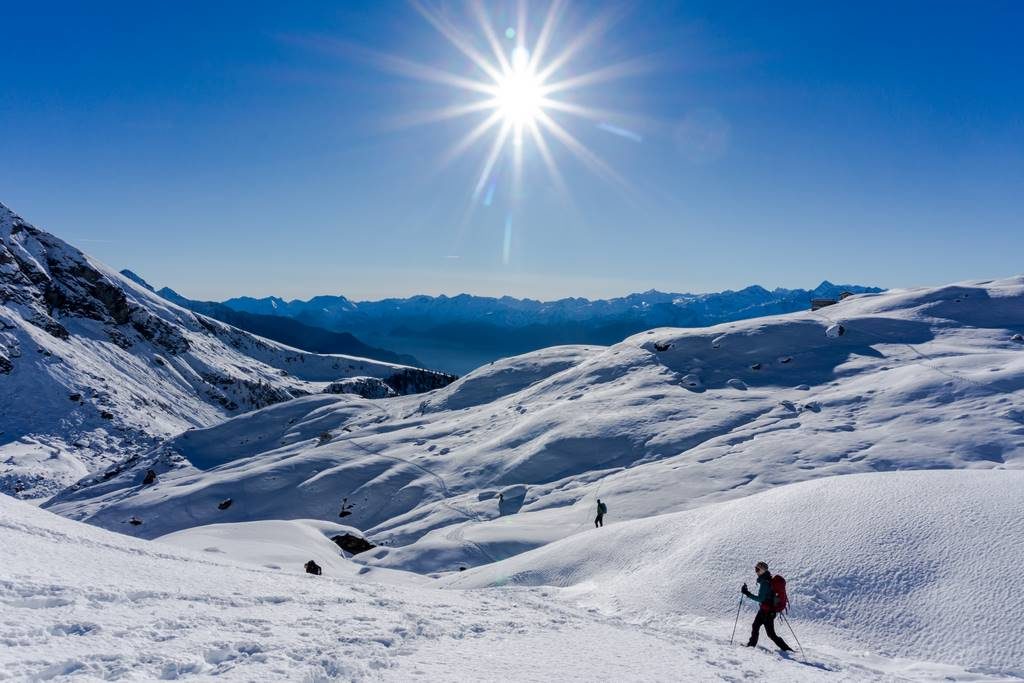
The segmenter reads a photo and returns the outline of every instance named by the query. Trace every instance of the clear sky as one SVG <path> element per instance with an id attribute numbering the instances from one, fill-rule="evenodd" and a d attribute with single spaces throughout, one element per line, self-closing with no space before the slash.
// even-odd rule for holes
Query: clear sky
<path id="1" fill-rule="evenodd" d="M 481 95 L 434 80 L 411 78 L 409 62 L 478 82 L 489 77 L 427 20 L 450 21 L 479 53 L 493 54 L 471 4 L 432 1 L 422 8 L 392 0 L 357 2 L 0 2 L 0 202 L 118 269 L 126 267 L 194 298 L 219 299 L 242 294 L 299 297 L 331 293 L 358 298 L 463 292 L 539 297 L 612 296 L 640 290 L 705 291 L 746 286 L 813 286 L 822 279 L 886 286 L 930 284 L 1024 273 L 1024 2 L 701 2 L 569 3 L 552 34 L 543 63 L 586 35 L 594 35 L 546 83 L 597 71 L 598 77 L 550 96 L 586 109 L 588 116 L 544 110 L 606 168 L 599 172 L 548 131 L 544 137 L 564 184 L 555 183 L 532 137 L 506 142 L 479 192 L 474 194 L 498 125 L 449 163 L 445 154 L 491 113 L 488 109 L 430 124 L 407 125 L 432 110 L 479 100 Z M 549 3 L 525 2 L 527 24 L 519 26 L 515 2 L 490 2 L 485 8 L 501 51 L 510 56 L 520 36 L 533 51 Z M 522 182 L 514 183 L 517 151 L 522 155 Z M 586 33 L 598 21 L 604 33 Z"/>

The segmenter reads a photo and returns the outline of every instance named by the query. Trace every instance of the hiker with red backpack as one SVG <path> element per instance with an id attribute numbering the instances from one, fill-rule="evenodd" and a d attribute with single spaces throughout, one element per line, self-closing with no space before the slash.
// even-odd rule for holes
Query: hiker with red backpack
<path id="1" fill-rule="evenodd" d="M 752 625 L 751 637 L 746 646 L 753 647 L 757 645 L 760 629 L 763 624 L 768 637 L 784 652 L 793 651 L 783 639 L 775 633 L 774 622 L 777 615 L 786 609 L 788 601 L 785 580 L 782 576 L 772 576 L 768 569 L 768 565 L 762 561 L 755 564 L 755 571 L 757 575 L 758 591 L 757 595 L 751 594 L 745 582 L 740 590 L 743 595 L 759 603 L 760 607 Z"/>

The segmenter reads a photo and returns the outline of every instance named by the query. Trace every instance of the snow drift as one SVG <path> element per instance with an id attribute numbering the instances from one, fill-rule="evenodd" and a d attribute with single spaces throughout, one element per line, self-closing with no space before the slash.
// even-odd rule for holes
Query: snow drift
<path id="1" fill-rule="evenodd" d="M 1024 471 L 934 471 L 851 475 L 786 486 L 738 500 L 592 530 L 500 562 L 449 577 L 443 583 L 456 588 L 499 586 L 555 586 L 570 589 L 564 595 L 573 602 L 644 625 L 673 621 L 718 620 L 726 634 L 731 627 L 741 582 L 754 586 L 753 564 L 761 559 L 786 578 L 791 605 L 789 617 L 806 647 L 812 651 L 820 644 L 866 647 L 881 654 L 951 663 L 981 672 L 1024 677 L 1024 631 L 1016 627 L 1018 614 L 1024 613 L 1024 594 L 1017 585 L 1024 560 L 1024 521 L 1019 512 Z M 740 637 L 745 640 L 756 605 L 744 599 Z"/>

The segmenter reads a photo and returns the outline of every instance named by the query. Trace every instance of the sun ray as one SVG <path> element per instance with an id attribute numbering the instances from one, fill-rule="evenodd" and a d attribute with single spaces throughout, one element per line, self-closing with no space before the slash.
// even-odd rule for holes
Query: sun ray
<path id="1" fill-rule="evenodd" d="M 546 141 L 543 136 L 536 121 L 529 123 L 528 129 L 546 167 L 557 189 L 562 196 L 567 197 L 568 193 L 564 180 L 551 153 Z"/>
<path id="2" fill-rule="evenodd" d="M 489 130 L 502 119 L 500 111 L 495 111 L 483 121 L 479 124 L 450 149 L 445 154 L 442 158 L 440 164 L 442 168 L 453 161 L 460 156 Z"/>
<path id="3" fill-rule="evenodd" d="M 486 9 L 480 0 L 476 0 L 471 4 L 486 38 L 498 62 L 498 65 L 502 74 L 507 74 L 513 69 L 495 33 Z"/>
<path id="4" fill-rule="evenodd" d="M 544 67 L 538 71 L 538 77 L 541 81 L 545 81 L 567 64 L 576 54 L 605 34 L 621 14 L 621 10 L 609 9 L 597 17 L 586 27 L 556 56 L 549 61 Z"/>
<path id="5" fill-rule="evenodd" d="M 511 125 L 506 120 L 503 124 L 501 129 L 492 146 L 472 196 L 473 205 L 475 205 L 496 163 L 502 149 L 508 136 Z"/>
<path id="6" fill-rule="evenodd" d="M 591 71 L 555 82 L 545 84 L 542 88 L 543 95 L 547 95 L 583 87 L 636 75 L 649 71 L 653 68 L 653 62 L 643 58 L 637 58 Z"/>
<path id="7" fill-rule="evenodd" d="M 437 109 L 410 113 L 389 117 L 388 122 L 393 128 L 404 128 L 441 122 L 459 118 L 472 114 L 493 109 L 493 98 L 461 104 L 453 105 Z"/>
<path id="8" fill-rule="evenodd" d="M 610 166 L 599 157 L 588 149 L 570 133 L 547 114 L 542 112 L 538 117 L 538 122 L 543 126 L 593 172 L 618 185 L 628 192 L 632 189 L 628 182 Z"/>
<path id="9" fill-rule="evenodd" d="M 428 7 L 418 0 L 410 0 L 411 4 L 419 13 L 457 48 L 494 81 L 500 81 L 502 74 L 481 53 L 474 48 L 468 39 L 463 36 L 462 32 L 438 12 Z"/>
<path id="10" fill-rule="evenodd" d="M 531 68 L 536 70 L 541 63 L 543 59 L 555 27 L 555 25 L 565 6 L 564 0 L 553 0 L 542 25 L 541 30 L 534 47 L 533 53 L 531 57 Z"/>

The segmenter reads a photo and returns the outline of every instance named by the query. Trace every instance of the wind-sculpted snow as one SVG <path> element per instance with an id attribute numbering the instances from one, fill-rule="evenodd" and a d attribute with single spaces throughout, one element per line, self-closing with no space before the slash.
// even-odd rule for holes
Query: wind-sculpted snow
<path id="1" fill-rule="evenodd" d="M 0 544 L 5 550 L 0 569 L 0 680 L 173 680 L 177 679 L 261 681 L 437 681 L 513 680 L 526 682 L 619 680 L 664 682 L 760 680 L 805 681 L 984 679 L 957 667 L 825 648 L 811 635 L 806 660 L 730 646 L 725 620 L 667 620 L 639 626 L 618 616 L 573 605 L 571 591 L 554 588 L 489 589 L 474 591 L 439 590 L 416 577 L 364 571 L 340 556 L 322 556 L 323 576 L 307 576 L 296 567 L 327 549 L 321 535 L 337 529 L 323 522 L 261 523 L 200 528 L 157 542 L 142 541 L 67 520 L 0 494 Z"/>
<path id="2" fill-rule="evenodd" d="M 120 470 L 87 480 L 47 504 L 56 512 L 148 539 L 197 525 L 265 519 L 323 519 L 350 523 L 384 546 L 361 562 L 431 574 L 490 562 L 581 532 L 591 526 L 598 496 L 610 503 L 609 523 L 700 507 L 708 503 L 739 498 L 788 483 L 850 473 L 921 469 L 1020 468 L 1024 462 L 1024 345 L 1014 339 L 1024 326 L 1024 280 L 1011 280 L 853 297 L 827 309 L 697 329 L 664 328 L 637 335 L 611 347 L 557 347 L 494 363 L 435 393 L 370 402 L 343 396 L 292 401 L 177 438 Z M 158 482 L 143 486 L 147 468 L 158 472 Z M 228 496 L 237 502 L 225 511 L 216 504 Z"/>
<path id="3" fill-rule="evenodd" d="M 728 624 L 735 614 L 740 583 L 754 585 L 753 564 L 763 560 L 786 578 L 791 607 L 788 617 L 806 648 L 812 651 L 821 643 L 869 648 L 876 653 L 957 664 L 973 670 L 1024 677 L 1024 631 L 1011 625 L 1024 610 L 1024 594 L 1017 586 L 1024 561 L 1024 520 L 1019 509 L 1024 482 L 1024 470 L 878 473 L 829 478 L 782 487 L 742 499 L 592 530 L 519 556 L 444 579 L 443 584 L 458 588 L 498 586 L 554 586 L 569 589 L 562 594 L 573 603 L 644 624 L 707 618 Z M 741 637 L 746 638 L 756 605 L 744 599 Z M 780 619 L 782 634 L 794 644 Z"/>
<path id="4" fill-rule="evenodd" d="M 0 406 L 0 490 L 30 498 L 44 496 L 113 461 L 147 451 L 164 438 L 191 427 L 209 425 L 231 415 L 325 390 L 385 395 L 389 390 L 402 394 L 441 387 L 454 377 L 350 356 L 310 354 L 269 341 L 179 307 L 101 265 L 59 239 L 31 225 L 0 204 Z M 355 377 L 363 380 L 341 384 L 337 381 Z"/>

